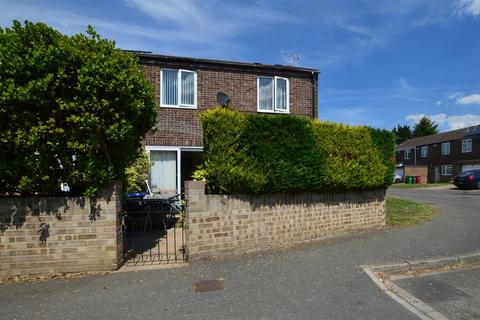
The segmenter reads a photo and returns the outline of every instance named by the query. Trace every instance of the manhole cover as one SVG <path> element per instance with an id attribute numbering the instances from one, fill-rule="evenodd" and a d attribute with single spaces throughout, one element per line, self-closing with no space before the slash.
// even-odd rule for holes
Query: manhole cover
<path id="1" fill-rule="evenodd" d="M 224 281 L 222 280 L 202 280 L 195 282 L 194 289 L 195 287 L 195 292 L 204 292 L 222 290 L 224 289 Z"/>

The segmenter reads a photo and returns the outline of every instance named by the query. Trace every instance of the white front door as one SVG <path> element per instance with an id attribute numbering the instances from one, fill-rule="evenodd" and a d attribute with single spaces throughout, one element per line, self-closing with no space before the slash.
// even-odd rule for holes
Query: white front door
<path id="1" fill-rule="evenodd" d="M 441 171 L 440 166 L 435 166 L 435 181 L 436 183 L 440 182 L 440 174 L 441 172 L 440 173 L 440 169 Z"/>
<path id="2" fill-rule="evenodd" d="M 168 196 L 172 196 L 178 193 L 179 187 L 178 183 L 179 179 L 178 174 L 178 168 L 179 164 L 177 160 L 178 156 L 178 152 L 173 150 L 150 150 L 151 171 L 150 174 L 150 187 L 153 192 L 159 192 Z"/>

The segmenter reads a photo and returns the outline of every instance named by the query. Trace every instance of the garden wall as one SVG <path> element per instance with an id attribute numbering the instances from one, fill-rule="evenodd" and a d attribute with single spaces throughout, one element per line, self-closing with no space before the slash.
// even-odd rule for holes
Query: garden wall
<path id="1" fill-rule="evenodd" d="M 187 203 L 187 223 L 186 240 L 189 259 L 193 260 L 205 258 L 212 258 L 249 252 L 275 247 L 282 247 L 298 243 L 335 237 L 363 230 L 383 227 L 385 223 L 385 190 L 329 193 L 310 192 L 230 195 L 205 195 L 205 184 L 200 181 L 185 181 L 185 195 Z"/>
<path id="2" fill-rule="evenodd" d="M 84 197 L 16 197 L 0 198 L 0 277 L 13 275 L 116 270 L 122 263 L 123 246 L 120 215 L 121 211 L 121 182 L 101 191 L 98 197 L 91 200 Z"/>

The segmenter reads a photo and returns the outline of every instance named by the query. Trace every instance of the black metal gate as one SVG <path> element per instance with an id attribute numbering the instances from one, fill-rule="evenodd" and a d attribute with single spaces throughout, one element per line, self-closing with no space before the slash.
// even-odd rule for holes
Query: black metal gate
<path id="1" fill-rule="evenodd" d="M 178 195 L 168 198 L 163 198 L 158 195 L 149 195 L 142 197 L 133 197 L 127 198 L 124 205 L 123 233 L 124 245 L 124 260 L 126 265 L 146 265 L 183 262 L 187 259 L 185 250 L 184 211 L 182 203 Z"/>

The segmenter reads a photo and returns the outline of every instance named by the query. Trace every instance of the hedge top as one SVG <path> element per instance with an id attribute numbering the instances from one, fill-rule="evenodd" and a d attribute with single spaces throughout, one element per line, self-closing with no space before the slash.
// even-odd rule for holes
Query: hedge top
<path id="1" fill-rule="evenodd" d="M 196 172 L 195 177 L 205 179 L 208 190 L 212 193 L 254 193 L 267 192 L 353 190 L 384 188 L 392 183 L 394 168 L 394 137 L 390 132 L 362 126 L 350 126 L 288 115 L 248 114 L 222 108 L 217 108 L 203 112 L 201 116 L 204 150 L 204 165 Z"/>

